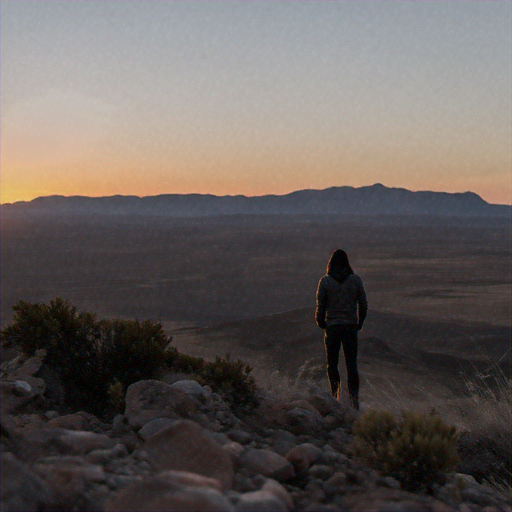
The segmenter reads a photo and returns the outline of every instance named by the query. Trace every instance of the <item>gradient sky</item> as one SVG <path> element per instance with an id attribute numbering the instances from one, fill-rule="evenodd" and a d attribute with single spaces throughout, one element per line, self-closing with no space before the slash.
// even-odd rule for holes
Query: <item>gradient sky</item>
<path id="1" fill-rule="evenodd" d="M 415 190 L 474 191 L 490 202 L 511 204 L 511 1 L 294 1 L 159 1 L 1 0 L 1 203 L 26 200 L 43 195 L 154 195 L 163 193 L 284 194 L 297 189 L 371 185 L 376 182 Z"/>

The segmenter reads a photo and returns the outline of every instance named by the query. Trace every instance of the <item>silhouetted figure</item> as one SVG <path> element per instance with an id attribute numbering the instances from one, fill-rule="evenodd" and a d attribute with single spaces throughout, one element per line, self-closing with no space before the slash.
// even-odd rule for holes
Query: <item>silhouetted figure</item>
<path id="1" fill-rule="evenodd" d="M 338 399 L 340 395 L 340 376 L 338 368 L 340 347 L 343 346 L 348 380 L 348 389 L 351 402 L 354 408 L 359 410 L 359 376 L 357 367 L 358 331 L 362 329 L 367 313 L 368 305 L 362 279 L 354 273 L 349 263 L 348 257 L 345 251 L 338 249 L 331 256 L 327 266 L 327 273 L 319 281 L 316 298 L 316 312 L 315 317 L 317 325 L 325 331 L 324 339 L 326 352 L 327 366 L 327 372 L 332 393 Z"/>

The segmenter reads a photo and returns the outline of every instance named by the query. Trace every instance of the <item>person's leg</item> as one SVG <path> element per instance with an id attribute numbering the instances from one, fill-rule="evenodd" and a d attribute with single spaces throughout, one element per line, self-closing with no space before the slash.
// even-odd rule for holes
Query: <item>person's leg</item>
<path id="1" fill-rule="evenodd" d="M 347 326 L 344 333 L 342 340 L 344 354 L 347 372 L 348 388 L 350 399 L 352 404 L 355 409 L 359 410 L 359 402 L 358 398 L 359 394 L 359 377 L 357 363 L 358 344 L 357 327 Z"/>
<path id="2" fill-rule="evenodd" d="M 340 376 L 338 368 L 339 358 L 339 353 L 341 345 L 341 339 L 338 332 L 337 326 L 328 326 L 325 330 L 325 335 L 324 340 L 326 353 L 327 367 L 327 373 L 332 394 L 336 398 L 338 398 L 340 394 Z"/>

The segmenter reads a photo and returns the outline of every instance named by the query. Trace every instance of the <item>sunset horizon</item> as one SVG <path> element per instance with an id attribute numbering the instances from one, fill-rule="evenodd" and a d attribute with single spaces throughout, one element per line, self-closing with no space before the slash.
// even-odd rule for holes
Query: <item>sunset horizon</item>
<path id="1" fill-rule="evenodd" d="M 1 2 L 1 147 L 0 204 L 53 195 L 156 195 L 162 193 L 232 195 L 286 194 L 299 189 L 322 189 L 334 186 L 367 186 L 380 182 L 389 187 L 457 193 L 471 190 L 491 204 L 512 204 L 511 95 L 511 4 L 502 2 L 198 2 L 102 2 L 45 0 L 41 2 L 11 1 Z"/>

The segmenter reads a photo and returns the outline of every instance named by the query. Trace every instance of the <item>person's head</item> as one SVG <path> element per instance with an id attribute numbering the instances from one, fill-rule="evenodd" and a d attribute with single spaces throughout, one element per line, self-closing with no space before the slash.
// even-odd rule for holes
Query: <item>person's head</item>
<path id="1" fill-rule="evenodd" d="M 344 274 L 348 273 L 352 274 L 353 271 L 350 265 L 347 253 L 343 249 L 339 249 L 334 251 L 329 260 L 327 267 L 327 274 Z"/>

